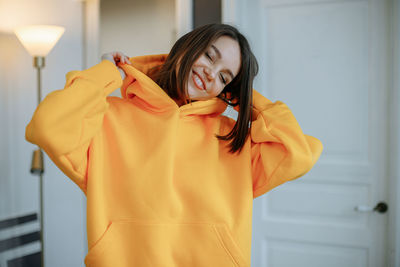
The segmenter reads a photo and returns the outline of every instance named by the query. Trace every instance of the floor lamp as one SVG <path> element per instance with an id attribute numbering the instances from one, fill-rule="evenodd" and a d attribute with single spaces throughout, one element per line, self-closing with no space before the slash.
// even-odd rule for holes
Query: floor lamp
<path id="1" fill-rule="evenodd" d="M 30 25 L 16 28 L 14 32 L 20 41 L 33 58 L 33 65 L 37 70 L 37 82 L 38 104 L 41 102 L 41 70 L 45 65 L 45 58 L 50 51 L 61 37 L 65 30 L 63 27 L 47 25 Z M 44 171 L 43 152 L 39 147 L 33 153 L 31 168 L 31 173 L 39 176 L 39 185 L 40 207 L 40 223 L 41 231 L 40 229 L 41 252 L 41 265 L 44 267 L 44 213 L 43 190 L 43 175 Z"/>

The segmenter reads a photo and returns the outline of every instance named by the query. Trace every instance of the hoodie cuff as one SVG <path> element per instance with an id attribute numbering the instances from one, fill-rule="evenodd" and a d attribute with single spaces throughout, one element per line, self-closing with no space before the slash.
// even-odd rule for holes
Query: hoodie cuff
<path id="1" fill-rule="evenodd" d="M 253 107 L 252 108 L 252 121 L 255 121 L 258 117 L 259 114 L 264 110 L 270 107 L 271 104 L 274 104 L 274 102 L 273 102 L 254 89 L 253 88 L 252 96 L 253 94 L 252 103 Z M 239 105 L 238 105 L 233 108 L 237 111 L 238 113 L 239 111 Z"/>

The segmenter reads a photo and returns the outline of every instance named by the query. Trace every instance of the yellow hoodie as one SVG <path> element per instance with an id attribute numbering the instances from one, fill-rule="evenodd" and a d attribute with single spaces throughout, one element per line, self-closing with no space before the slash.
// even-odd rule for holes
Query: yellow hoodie
<path id="1" fill-rule="evenodd" d="M 226 109 L 226 104 L 218 98 L 194 102 L 180 107 L 146 74 L 151 67 L 162 64 L 167 55 L 154 55 L 131 58 L 132 65 L 123 65 L 127 75 L 123 82 L 115 65 L 106 60 L 84 71 L 72 71 L 67 74 L 65 88 L 48 94 L 38 107 L 26 129 L 26 139 L 42 148 L 60 169 L 80 187 L 87 197 L 87 230 L 89 251 L 85 259 L 86 266 L 107 267 L 201 267 L 250 266 L 251 224 L 253 199 L 287 181 L 300 177 L 310 170 L 321 154 L 323 146 L 317 138 L 304 134 L 289 108 L 279 100 L 274 103 L 255 91 L 253 99 L 255 119 L 250 134 L 240 155 L 228 153 L 228 142 L 218 140 L 214 134 L 227 134 L 236 121 L 220 114 Z M 107 95 L 121 87 L 122 98 Z"/>

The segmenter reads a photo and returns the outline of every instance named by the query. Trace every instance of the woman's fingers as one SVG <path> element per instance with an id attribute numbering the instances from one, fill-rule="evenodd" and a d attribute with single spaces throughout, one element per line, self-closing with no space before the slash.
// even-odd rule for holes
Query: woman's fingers
<path id="1" fill-rule="evenodd" d="M 112 62 L 117 66 L 124 64 L 132 64 L 129 59 L 129 57 L 118 51 L 113 51 L 115 52 L 106 53 L 102 55 L 101 59 L 104 60 L 108 60 Z"/>
<path id="2" fill-rule="evenodd" d="M 126 55 L 121 55 L 120 61 L 122 62 L 120 63 L 127 64 L 131 64 L 130 60 L 129 62 L 129 57 L 125 56 Z"/>
<path id="3" fill-rule="evenodd" d="M 115 62 L 116 63 L 120 62 L 120 56 L 119 52 L 114 52 L 112 53 L 113 57 L 113 58 Z"/>
<path id="4" fill-rule="evenodd" d="M 128 57 L 121 52 L 117 51 L 115 52 L 113 52 L 113 57 L 116 64 L 120 62 L 120 63 L 125 64 L 131 64 L 130 60 L 129 62 L 129 57 Z"/>

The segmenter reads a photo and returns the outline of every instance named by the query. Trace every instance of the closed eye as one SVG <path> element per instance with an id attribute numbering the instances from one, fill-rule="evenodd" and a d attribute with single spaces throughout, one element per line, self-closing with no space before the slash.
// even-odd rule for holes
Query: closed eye
<path id="1" fill-rule="evenodd" d="M 224 84 L 226 84 L 226 80 L 224 78 L 222 74 L 220 76 L 223 83 Z"/>
<path id="2" fill-rule="evenodd" d="M 206 52 L 205 54 L 212 62 L 212 59 L 208 52 Z"/>

